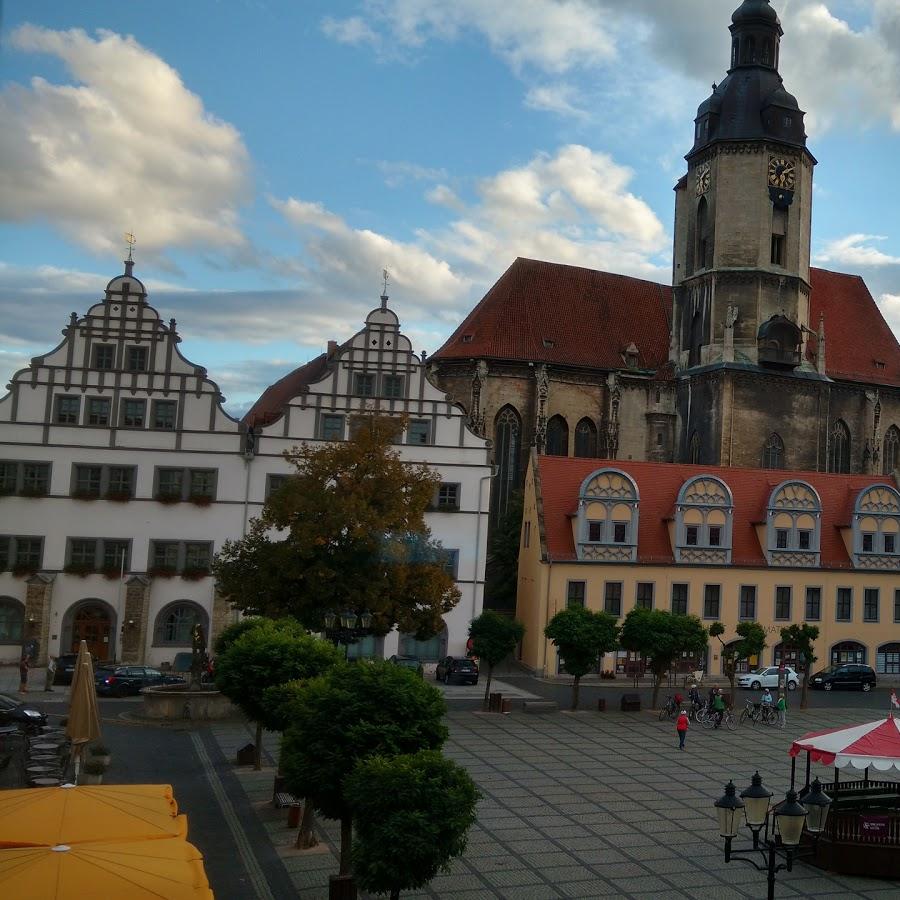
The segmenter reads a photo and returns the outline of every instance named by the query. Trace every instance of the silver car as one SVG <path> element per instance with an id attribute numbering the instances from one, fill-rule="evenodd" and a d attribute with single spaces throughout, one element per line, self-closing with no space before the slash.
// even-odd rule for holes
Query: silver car
<path id="1" fill-rule="evenodd" d="M 738 687 L 759 690 L 763 688 L 777 688 L 779 684 L 779 676 L 780 670 L 778 666 L 771 666 L 749 673 L 740 675 L 737 680 Z M 792 668 L 787 666 L 783 669 L 788 691 L 796 690 L 803 677 Z"/>

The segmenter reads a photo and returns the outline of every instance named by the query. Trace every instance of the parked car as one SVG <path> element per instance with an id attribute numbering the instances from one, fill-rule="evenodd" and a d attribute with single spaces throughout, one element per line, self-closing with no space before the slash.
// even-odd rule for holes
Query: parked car
<path id="1" fill-rule="evenodd" d="M 46 725 L 47 720 L 45 714 L 35 707 L 4 694 L 0 694 L 0 726 L 9 726 L 14 725 L 24 730 L 30 731 L 35 730 L 40 726 Z"/>
<path id="2" fill-rule="evenodd" d="M 479 670 L 477 665 L 471 658 L 447 656 L 439 661 L 436 667 L 435 674 L 435 679 L 449 685 L 452 679 L 473 684 L 478 684 Z"/>
<path id="3" fill-rule="evenodd" d="M 143 666 L 116 666 L 97 669 L 95 673 L 95 684 L 98 695 L 105 696 L 122 697 L 130 694 L 137 695 L 143 688 L 163 684 L 184 684 L 185 680 L 182 676 L 166 674 L 157 669 Z"/>
<path id="4" fill-rule="evenodd" d="M 778 666 L 771 666 L 748 673 L 739 675 L 737 681 L 738 687 L 759 690 L 763 688 L 777 688 L 779 684 L 779 674 L 780 670 Z M 784 670 L 787 689 L 792 691 L 798 688 L 803 676 L 796 672 L 792 667 L 786 666 Z"/>
<path id="5" fill-rule="evenodd" d="M 390 657 L 389 661 L 395 665 L 416 671 L 420 676 L 424 676 L 424 668 L 421 661 L 416 657 L 410 656 L 394 655 Z"/>
<path id="6" fill-rule="evenodd" d="M 844 663 L 839 665 L 832 665 L 814 674 L 809 682 L 811 687 L 828 691 L 841 688 L 859 688 L 864 691 L 869 691 L 875 687 L 877 679 L 874 669 L 869 665 Z"/>
<path id="7" fill-rule="evenodd" d="M 73 677 L 77 658 L 77 653 L 67 653 L 57 657 L 56 670 L 53 683 L 55 685 L 70 685 Z"/>

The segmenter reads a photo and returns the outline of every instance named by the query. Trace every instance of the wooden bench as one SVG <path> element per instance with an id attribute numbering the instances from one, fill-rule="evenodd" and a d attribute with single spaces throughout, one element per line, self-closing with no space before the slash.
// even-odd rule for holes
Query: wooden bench
<path id="1" fill-rule="evenodd" d="M 276 792 L 273 798 L 273 802 L 276 808 L 285 808 L 302 802 L 292 794 L 288 792 Z"/>
<path id="2" fill-rule="evenodd" d="M 554 712 L 558 711 L 558 705 L 556 701 L 544 700 L 525 700 L 523 703 L 523 710 L 527 713 L 535 713 Z"/>

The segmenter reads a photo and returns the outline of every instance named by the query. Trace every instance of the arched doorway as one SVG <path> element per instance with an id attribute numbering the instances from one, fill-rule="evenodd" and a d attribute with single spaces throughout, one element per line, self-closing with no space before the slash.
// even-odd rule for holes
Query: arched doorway
<path id="1" fill-rule="evenodd" d="M 840 665 L 845 663 L 862 664 L 866 664 L 866 648 L 863 644 L 853 641 L 845 641 L 837 644 L 832 647 L 830 657 L 830 661 L 832 665 Z"/>
<path id="2" fill-rule="evenodd" d="M 876 660 L 877 660 L 876 671 L 879 674 L 891 674 L 896 675 L 900 674 L 900 642 L 893 642 L 878 646 Z"/>
<path id="3" fill-rule="evenodd" d="M 116 614 L 110 605 L 98 599 L 88 599 L 72 606 L 65 614 L 60 644 L 61 652 L 78 652 L 81 640 L 87 641 L 88 648 L 96 662 L 115 658 Z"/>

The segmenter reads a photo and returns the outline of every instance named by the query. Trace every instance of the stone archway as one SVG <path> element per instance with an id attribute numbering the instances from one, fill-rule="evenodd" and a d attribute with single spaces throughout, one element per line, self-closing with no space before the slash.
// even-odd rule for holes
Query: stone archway
<path id="1" fill-rule="evenodd" d="M 85 599 L 71 606 L 63 618 L 60 647 L 60 653 L 77 652 L 81 641 L 86 640 L 95 662 L 116 659 L 115 639 L 117 632 L 116 611 L 107 603 L 98 599 Z"/>

